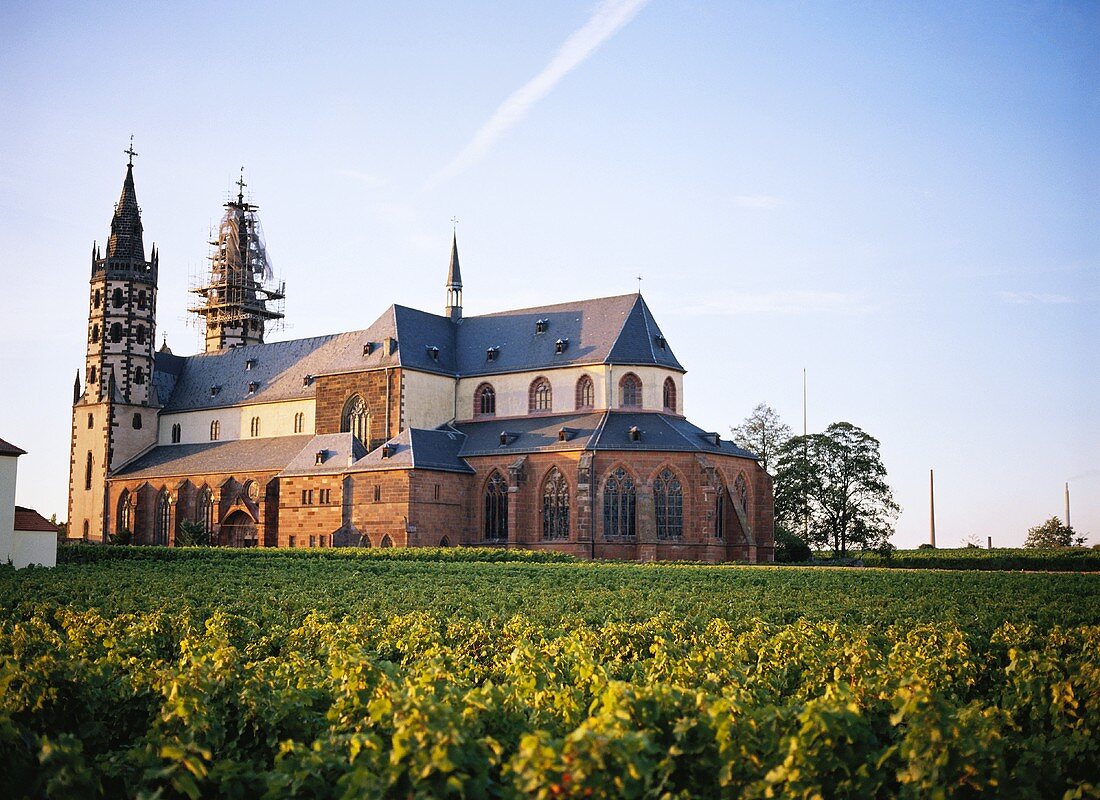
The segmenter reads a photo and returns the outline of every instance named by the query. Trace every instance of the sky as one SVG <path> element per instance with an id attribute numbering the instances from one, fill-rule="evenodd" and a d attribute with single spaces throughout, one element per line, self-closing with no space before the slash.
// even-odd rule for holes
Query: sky
<path id="1" fill-rule="evenodd" d="M 287 283 L 287 326 L 269 341 L 366 328 L 391 302 L 441 312 L 453 217 L 457 218 L 467 314 L 632 292 L 639 286 L 685 368 L 685 414 L 704 429 L 726 431 L 764 401 L 801 433 L 803 368 L 807 374 L 809 431 L 844 419 L 876 436 L 901 513 L 893 542 L 910 548 L 928 539 L 928 470 L 935 469 L 937 541 L 942 547 L 991 536 L 995 546 L 1020 546 L 1029 528 L 1063 512 L 1063 484 L 1070 482 L 1073 527 L 1100 543 L 1100 47 L 1100 3 L 687 2 L 674 0 L 528 3 L 156 4 L 9 2 L 0 4 L 0 321 L 0 437 L 22 446 L 17 501 L 65 517 L 73 376 L 83 361 L 91 246 L 106 240 L 132 134 L 146 243 L 161 250 L 158 326 L 176 354 L 199 351 L 199 330 L 186 319 L 187 287 L 204 269 L 210 231 L 242 166 L 278 276 Z"/>

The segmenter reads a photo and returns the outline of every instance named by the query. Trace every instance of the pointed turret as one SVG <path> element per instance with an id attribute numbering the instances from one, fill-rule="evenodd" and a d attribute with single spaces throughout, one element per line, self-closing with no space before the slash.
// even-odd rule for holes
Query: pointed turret
<path id="1" fill-rule="evenodd" d="M 76 376 L 74 384 L 74 397 L 73 401 L 74 405 L 79 402 L 82 392 L 81 388 L 80 373 L 79 368 L 76 372 Z"/>
<path id="2" fill-rule="evenodd" d="M 462 284 L 458 251 L 457 246 L 457 234 L 454 232 L 446 285 L 447 297 L 445 309 L 445 315 L 453 321 L 459 321 L 462 316 Z"/>
<path id="3" fill-rule="evenodd" d="M 128 166 L 119 201 L 115 208 L 111 224 L 111 234 L 108 241 L 107 252 L 108 259 L 129 260 L 144 262 L 143 232 L 133 175 L 133 166 L 132 161 Z"/>

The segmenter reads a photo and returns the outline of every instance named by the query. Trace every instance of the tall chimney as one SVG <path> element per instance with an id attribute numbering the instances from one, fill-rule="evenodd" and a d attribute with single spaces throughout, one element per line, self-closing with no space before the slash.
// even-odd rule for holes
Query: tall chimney
<path id="1" fill-rule="evenodd" d="M 934 549 L 936 546 L 935 518 L 934 499 L 934 471 L 930 469 L 930 482 L 929 486 L 930 494 L 930 544 Z"/>
<path id="2" fill-rule="evenodd" d="M 987 549 L 991 550 L 992 548 L 992 538 L 991 536 L 987 536 Z"/>
<path id="3" fill-rule="evenodd" d="M 1065 525 L 1068 529 L 1071 527 L 1070 516 L 1070 496 L 1068 482 L 1065 485 L 1064 499 L 1065 509 Z"/>

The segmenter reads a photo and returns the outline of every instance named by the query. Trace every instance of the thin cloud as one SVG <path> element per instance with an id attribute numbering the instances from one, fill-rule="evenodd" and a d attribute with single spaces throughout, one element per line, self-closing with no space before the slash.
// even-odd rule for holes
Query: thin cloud
<path id="1" fill-rule="evenodd" d="M 533 106 L 543 98 L 567 75 L 579 66 L 613 35 L 632 20 L 649 0 L 603 0 L 588 21 L 566 39 L 549 63 L 533 78 L 506 99 L 453 161 L 440 171 L 430 183 L 437 183 L 457 175 L 485 155 L 500 137 L 521 121 Z"/>
<path id="2" fill-rule="evenodd" d="M 999 291 L 997 296 L 1006 303 L 1022 305 L 1029 304 L 1069 304 L 1074 302 L 1073 298 L 1067 295 L 1029 292 Z"/>
<path id="3" fill-rule="evenodd" d="M 869 311 L 871 306 L 861 294 L 823 291 L 793 291 L 791 292 L 737 293 L 722 297 L 715 297 L 699 303 L 686 303 L 678 309 L 678 313 L 684 315 L 745 315 L 752 314 L 775 315 L 795 315 L 811 313 L 854 314 Z"/>
<path id="4" fill-rule="evenodd" d="M 771 210 L 779 207 L 782 203 L 781 199 L 777 197 L 769 195 L 738 195 L 733 197 L 734 204 L 740 208 L 760 210 Z"/>

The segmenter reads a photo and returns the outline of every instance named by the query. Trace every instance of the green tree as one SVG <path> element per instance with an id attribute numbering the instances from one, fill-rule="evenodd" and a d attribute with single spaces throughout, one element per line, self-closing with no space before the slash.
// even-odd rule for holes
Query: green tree
<path id="1" fill-rule="evenodd" d="M 781 563 L 800 563 L 812 561 L 812 552 L 808 544 L 799 536 L 778 525 L 774 532 L 775 549 L 774 553 L 775 561 Z"/>
<path id="2" fill-rule="evenodd" d="M 757 455 L 764 469 L 771 472 L 775 465 L 775 456 L 778 451 L 791 437 L 791 430 L 781 419 L 778 413 L 766 403 L 759 403 L 740 426 L 730 428 L 735 444 Z"/>
<path id="3" fill-rule="evenodd" d="M 209 544 L 209 536 L 204 525 L 200 522 L 187 520 L 180 523 L 177 532 L 175 543 L 178 546 L 204 546 Z"/>
<path id="4" fill-rule="evenodd" d="M 858 427 L 846 422 L 831 424 L 824 433 L 790 438 L 778 451 L 776 465 L 776 519 L 778 524 L 790 530 L 801 532 L 809 544 L 830 547 L 839 555 L 845 555 L 850 548 L 874 549 L 888 543 L 899 508 L 886 481 L 886 471 L 881 459 L 878 440 Z"/>
<path id="5" fill-rule="evenodd" d="M 1048 549 L 1082 546 L 1085 542 L 1084 537 L 1077 537 L 1072 527 L 1065 526 L 1058 517 L 1052 517 L 1041 525 L 1030 528 L 1028 532 L 1028 536 L 1023 546 L 1027 548 Z"/>

